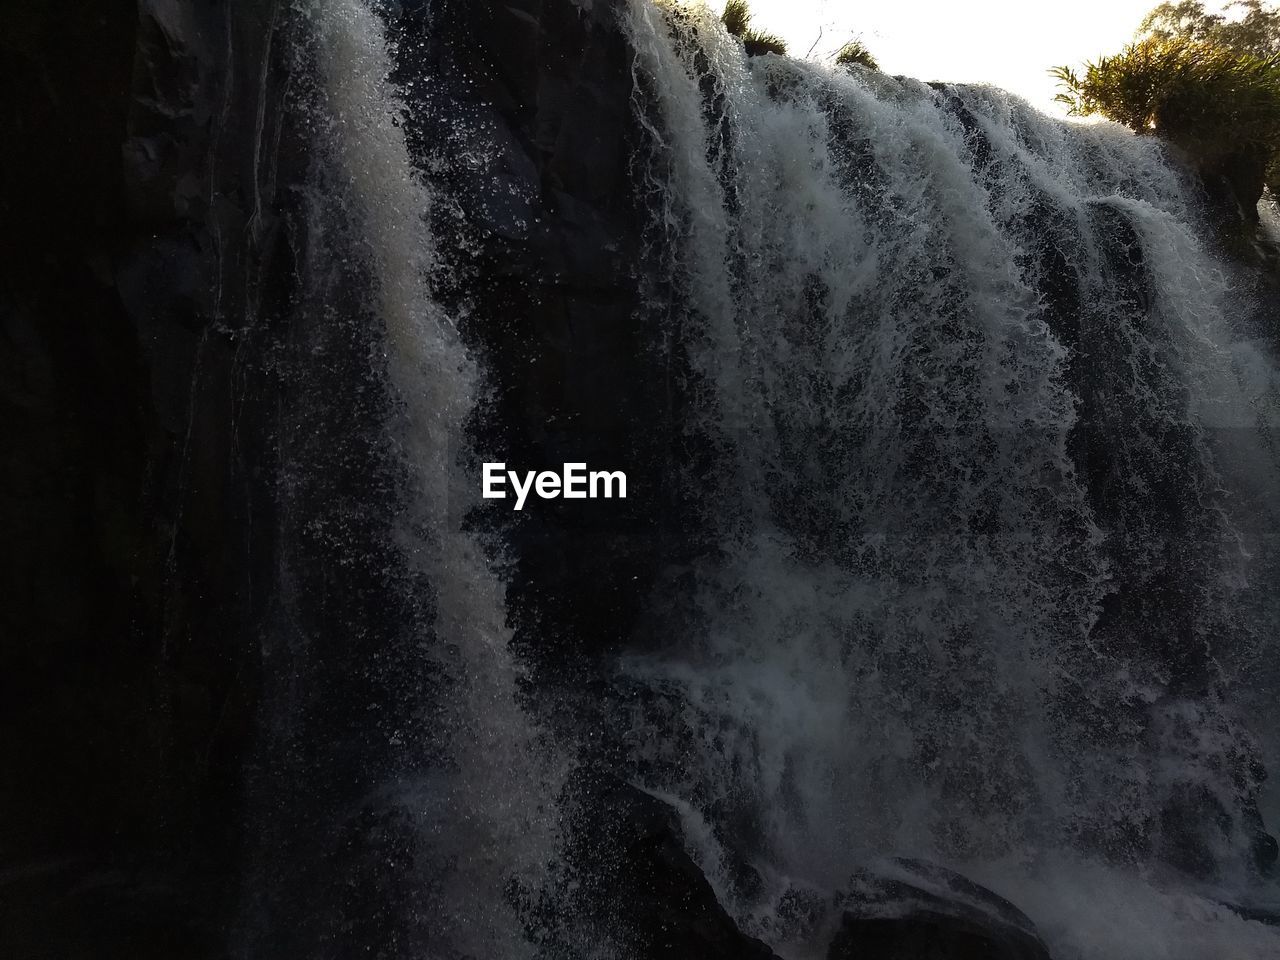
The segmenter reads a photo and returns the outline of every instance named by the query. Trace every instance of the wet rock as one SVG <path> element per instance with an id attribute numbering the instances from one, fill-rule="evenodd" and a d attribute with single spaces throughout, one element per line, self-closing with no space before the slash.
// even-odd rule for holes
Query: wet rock
<path id="1" fill-rule="evenodd" d="M 581 921 L 599 930 L 628 960 L 777 960 L 775 954 L 763 943 L 742 933 L 719 901 L 710 882 L 690 854 L 676 809 L 634 786 L 610 777 L 582 781 L 577 787 L 577 837 L 571 844 L 570 860 L 578 893 L 563 905 Z"/>
<path id="2" fill-rule="evenodd" d="M 852 879 L 850 891 L 840 899 L 841 921 L 828 950 L 827 960 L 1049 960 L 1050 955 L 1029 918 L 1009 902 L 953 871 L 919 860 L 897 858 L 875 873 L 861 872 Z"/>
<path id="3" fill-rule="evenodd" d="M 1256 149 L 1239 148 L 1214 153 L 1206 157 L 1191 155 L 1191 161 L 1198 174 L 1212 208 L 1226 221 L 1239 225 L 1238 229 L 1253 227 L 1258 223 L 1258 202 L 1263 197 L 1269 158 L 1266 152 Z"/>
<path id="4" fill-rule="evenodd" d="M 267 288 L 268 259 L 260 246 L 274 223 L 272 192 L 257 191 L 260 216 L 251 232 L 240 200 L 275 158 L 245 130 L 271 134 L 275 111 L 257 103 L 278 86 L 263 79 L 272 33 L 267 6 L 190 4 L 166 0 L 61 3 L 5 5 L 0 21 L 6 47 L 0 77 L 11 94 L 0 108 L 6 147 L 0 154 L 0 242 L 7 268 L 0 284 L 0 367 L 11 373 L 0 393 L 0 414 L 11 434 L 0 462 L 0 530 L 8 547 L 0 575 L 8 590 L 0 655 L 0 751 L 7 772 L 0 790 L 0 816 L 16 828 L 0 859 L 5 875 L 43 879 L 0 884 L 0 928 L 6 956 L 219 956 L 236 901 L 244 754 L 253 735 L 258 633 L 274 563 L 271 429 L 279 410 L 265 334 L 247 300 Z"/>

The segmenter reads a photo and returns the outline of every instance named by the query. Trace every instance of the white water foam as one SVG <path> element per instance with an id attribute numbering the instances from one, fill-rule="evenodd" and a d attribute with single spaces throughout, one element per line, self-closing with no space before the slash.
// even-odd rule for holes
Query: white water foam
<path id="1" fill-rule="evenodd" d="M 519 670 L 509 650 L 503 591 L 476 542 L 461 529 L 462 518 L 477 494 L 457 470 L 456 457 L 465 444 L 464 420 L 475 402 L 476 372 L 450 320 L 433 299 L 428 279 L 434 255 L 426 218 L 434 199 L 411 160 L 400 121 L 407 110 L 390 78 L 394 60 L 381 19 L 364 0 L 316 0 L 304 7 L 326 87 L 325 148 L 344 188 L 339 198 L 355 234 L 350 242 L 373 276 L 385 333 L 387 373 L 402 408 L 393 433 L 416 484 L 397 534 L 406 561 L 424 573 L 436 592 L 435 647 L 422 653 L 441 663 L 448 677 L 446 721 L 438 736 L 450 769 L 427 781 L 404 783 L 395 802 L 417 812 L 432 866 L 445 874 L 423 878 L 425 884 L 443 883 L 446 899 L 434 928 L 457 955 L 515 958 L 530 951 L 503 889 L 513 876 L 535 883 L 556 846 L 558 769 L 538 731 L 516 701 Z"/>
<path id="2" fill-rule="evenodd" d="M 1203 784 L 1230 809 L 1240 788 L 1220 761 L 1245 735 L 1251 664 L 1270 655 L 1268 625 L 1256 609 L 1260 568 L 1243 530 L 1276 517 L 1277 489 L 1241 494 L 1251 463 L 1276 462 L 1262 447 L 1277 408 L 1259 404 L 1276 382 L 1274 359 L 1240 339 L 1230 271 L 1206 249 L 1190 184 L 1157 142 L 1108 124 L 1077 126 L 1051 120 L 995 89 L 943 89 L 766 56 L 749 61 L 705 6 L 630 0 L 622 20 L 635 49 L 636 111 L 652 142 L 637 174 L 658 197 L 655 233 L 681 251 L 676 277 L 688 308 L 678 335 L 694 366 L 716 389 L 699 427 L 723 448 L 742 495 L 720 517 L 722 559 L 701 570 L 700 620 L 673 650 L 621 664 L 670 704 L 665 721 L 641 720 L 632 738 L 641 760 L 676 735 L 695 757 L 654 786 L 711 811 L 738 811 L 760 836 L 724 832 L 726 843 L 757 847 L 762 874 L 837 887 L 863 857 L 892 851 L 962 864 L 1005 863 L 1005 877 L 1042 876 L 1043 861 L 1137 834 L 1158 845 L 1160 809 L 1185 780 Z M 1274 933 L 1193 893 L 1162 892 L 1120 869 L 1088 864 L 1009 895 L 1037 915 L 1066 956 L 1183 958 L 1182 945 L 1275 949 Z M 1170 623 L 1188 635 L 1133 636 L 1102 621 L 1116 591 L 1147 592 L 1175 577 Z M 1087 902 L 1100 912 L 1155 910 L 1181 937 L 1153 937 L 1139 914 L 1106 937 L 1064 932 Z M 1105 482 L 1081 475 L 1076 449 L 1082 431 L 1105 449 L 1112 472 Z M 1178 670 L 1204 676 L 1212 703 L 1196 707 L 1181 692 Z"/>

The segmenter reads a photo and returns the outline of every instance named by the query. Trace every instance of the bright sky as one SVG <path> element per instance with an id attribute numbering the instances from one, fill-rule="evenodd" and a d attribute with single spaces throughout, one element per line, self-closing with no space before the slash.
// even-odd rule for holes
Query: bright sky
<path id="1" fill-rule="evenodd" d="M 926 81 L 994 83 L 1023 97 L 1040 109 L 1061 115 L 1062 109 L 1053 103 L 1057 83 L 1046 72 L 1055 65 L 1075 65 L 1102 54 L 1116 52 L 1132 35 L 1146 14 L 1160 0 L 869 0 L 750 0 L 754 28 L 778 34 L 788 41 L 791 55 L 803 57 L 823 29 L 815 55 L 833 50 L 851 38 L 860 37 L 886 73 L 907 75 Z M 723 0 L 708 0 L 715 10 L 723 8 Z"/>

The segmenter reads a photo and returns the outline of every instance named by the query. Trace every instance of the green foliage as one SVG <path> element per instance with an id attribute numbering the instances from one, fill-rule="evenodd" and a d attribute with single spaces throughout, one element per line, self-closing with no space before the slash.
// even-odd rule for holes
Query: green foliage
<path id="1" fill-rule="evenodd" d="M 750 28 L 751 14 L 748 3 L 744 0 L 728 0 L 721 17 L 722 22 L 729 33 L 736 37 L 742 38 L 747 34 Z"/>
<path id="2" fill-rule="evenodd" d="M 1263 57 L 1280 52 L 1280 10 L 1267 8 L 1260 0 L 1238 0 L 1226 6 L 1224 12 L 1240 13 L 1229 18 L 1222 13 L 1208 13 L 1200 0 L 1181 0 L 1181 2 L 1164 2 L 1150 12 L 1139 27 L 1138 36 L 1167 40 L 1179 38 L 1215 43 L 1239 52 Z"/>
<path id="3" fill-rule="evenodd" d="M 1227 4 L 1222 13 L 1209 13 L 1201 0 L 1180 0 L 1180 2 L 1164 2 L 1150 12 L 1139 27 L 1138 35 L 1165 41 L 1192 40 L 1219 46 L 1244 56 L 1265 60 L 1280 56 L 1280 9 L 1266 6 L 1261 0 L 1240 0 Z M 1280 146 L 1274 139 L 1258 148 L 1270 155 L 1266 176 L 1268 186 L 1274 196 L 1280 196 Z"/>
<path id="4" fill-rule="evenodd" d="M 787 43 L 776 35 L 761 31 L 749 30 L 742 38 L 748 56 L 758 56 L 770 53 L 783 56 L 787 53 Z"/>
<path id="5" fill-rule="evenodd" d="M 1074 115 L 1101 114 L 1143 132 L 1155 129 L 1182 141 L 1217 141 L 1226 136 L 1249 142 L 1270 142 L 1280 134 L 1280 56 L 1262 57 L 1236 51 L 1216 43 L 1182 37 L 1166 39 L 1153 36 L 1127 46 L 1120 54 L 1086 64 L 1083 77 L 1065 66 L 1052 71 L 1065 91 L 1056 97 Z"/>
<path id="6" fill-rule="evenodd" d="M 870 52 L 860 41 L 855 40 L 847 43 L 836 53 L 835 62 L 837 66 L 859 65 L 874 70 L 879 70 L 879 64 Z"/>
<path id="7" fill-rule="evenodd" d="M 758 56 L 768 53 L 786 55 L 787 45 L 781 38 L 773 34 L 752 29 L 751 24 L 752 15 L 746 0 L 727 0 L 721 19 L 728 33 L 741 39 L 749 56 Z"/>
<path id="8" fill-rule="evenodd" d="M 1174 5 L 1158 19 L 1147 18 L 1147 36 L 1125 47 L 1119 54 L 1085 64 L 1083 75 L 1065 66 L 1052 70 L 1064 91 L 1056 98 L 1076 116 L 1099 114 L 1120 122 L 1141 133 L 1156 132 L 1189 151 L 1201 163 L 1213 163 L 1231 156 L 1247 158 L 1269 167 L 1269 182 L 1280 183 L 1280 52 L 1257 53 L 1254 39 L 1246 47 L 1211 38 L 1214 22 L 1189 20 L 1185 7 L 1200 7 L 1195 3 Z M 1166 34 L 1161 24 L 1191 24 L 1181 34 Z"/>

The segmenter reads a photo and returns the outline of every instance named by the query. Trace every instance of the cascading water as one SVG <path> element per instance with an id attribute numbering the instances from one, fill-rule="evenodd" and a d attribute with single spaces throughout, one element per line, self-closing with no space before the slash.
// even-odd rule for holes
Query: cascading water
<path id="1" fill-rule="evenodd" d="M 1195 193 L 1158 144 L 1112 127 L 1058 124 L 994 89 L 939 87 L 767 57 L 749 61 L 706 8 L 627 0 L 618 13 L 631 48 L 632 104 L 642 143 L 630 169 L 645 219 L 639 323 L 683 375 L 684 435 L 707 448 L 715 471 L 676 479 L 700 499 L 711 548 L 697 562 L 689 595 L 650 597 L 648 615 L 679 628 L 668 644 L 641 643 L 619 659 L 612 689 L 574 716 L 608 716 L 631 778 L 681 811 L 703 867 L 742 925 L 790 960 L 823 954 L 831 929 L 782 929 L 778 905 L 798 891 L 838 891 L 856 868 L 899 854 L 959 866 L 1032 914 L 1059 960 L 1190 960 L 1233 948 L 1242 959 L 1273 955 L 1280 936 L 1218 903 L 1261 903 L 1258 753 L 1276 744 L 1268 585 L 1279 572 L 1280 462 L 1271 440 L 1280 410 L 1275 362 L 1250 326 L 1230 269 L 1207 251 Z M 425 939 L 399 945 L 432 956 L 507 959 L 534 953 L 513 886 L 542 908 L 574 885 L 542 875 L 562 850 L 555 808 L 569 757 L 599 731 L 553 750 L 522 708 L 502 586 L 462 522 L 479 488 L 456 464 L 481 392 L 479 373 L 432 286 L 454 263 L 434 250 L 426 216 L 436 201 L 406 143 L 406 106 L 390 80 L 395 57 L 379 15 L 363 0 L 317 0 L 298 6 L 318 80 L 308 236 L 318 250 L 314 300 L 359 276 L 382 326 L 372 373 L 392 394 L 389 434 L 409 485 L 395 525 L 399 590 L 430 592 L 430 637 L 415 640 L 432 678 L 420 707 L 431 742 L 397 746 L 421 760 L 387 776 L 377 799 L 413 824 Z M 579 930 L 573 956 L 612 955 Z M 463 274 L 442 278 L 453 296 L 468 287 Z"/>
<path id="2" fill-rule="evenodd" d="M 377 367 L 384 367 L 396 410 L 389 428 L 411 483 L 395 535 L 409 574 L 388 572 L 412 585 L 416 573 L 434 594 L 434 641 L 419 641 L 437 676 L 432 703 L 420 706 L 430 716 L 434 742 L 408 746 L 409 751 L 432 757 L 427 774 L 389 785 L 384 803 L 404 810 L 419 832 L 418 873 L 432 956 L 519 957 L 529 950 L 506 890 L 513 878 L 532 884 L 554 848 L 559 769 L 517 701 L 518 668 L 509 652 L 502 591 L 477 543 L 462 528 L 462 520 L 479 493 L 460 473 L 458 462 L 465 445 L 464 421 L 475 403 L 476 372 L 452 322 L 433 297 L 430 280 L 437 265 L 426 221 L 434 199 L 411 159 L 402 127 L 406 109 L 391 81 L 394 53 L 379 15 L 362 0 L 319 0 L 302 8 L 323 87 L 316 145 L 324 194 L 312 203 L 315 235 L 342 234 L 336 245 L 365 268 L 384 332 Z M 428 888 L 442 891 L 434 901 L 426 895 Z"/>
<path id="3" fill-rule="evenodd" d="M 1242 704 L 1271 697 L 1274 613 L 1264 601 L 1275 574 L 1277 369 L 1250 329 L 1230 271 L 1205 249 L 1195 195 L 1158 143 L 1106 125 L 1080 127 L 1048 120 L 995 89 L 938 87 L 767 57 L 749 61 L 706 8 L 632 0 L 622 16 L 634 50 L 635 108 L 649 145 L 636 164 L 637 188 L 651 199 L 650 255 L 675 281 L 651 292 L 650 308 L 704 390 L 696 428 L 719 453 L 718 558 L 700 569 L 694 619 L 673 649 L 625 658 L 620 670 L 665 704 L 642 711 L 629 735 L 637 770 L 650 787 L 688 799 L 715 827 L 704 861 L 722 863 L 721 847 L 748 852 L 768 891 L 736 905 L 769 938 L 769 904 L 794 885 L 832 889 L 869 856 L 898 852 L 963 865 L 1032 909 L 1061 957 L 1201 957 L 1228 946 L 1251 958 L 1276 951 L 1280 937 L 1160 884 L 1161 863 L 1205 878 L 1197 893 L 1248 900 L 1259 847 L 1256 735 L 1274 741 L 1271 715 L 1243 716 Z M 1106 912 L 1091 890 L 1163 916 L 1177 938 L 1122 922 L 1100 931 L 1065 919 L 1083 900 Z M 1059 884 L 1045 896 L 1024 893 L 1057 869 Z M 1186 839 L 1213 819 L 1208 842 Z"/>
<path id="4" fill-rule="evenodd" d="M 0 875 L 0 958 L 189 957 L 286 960 L 1265 960 L 1280 949 L 1280 214 L 1271 194 L 1252 217 L 1260 158 L 1253 143 L 1200 144 L 1194 156 L 1114 126 L 1058 123 L 1003 93 L 753 53 L 699 0 L 124 0 L 0 6 L 7 139 L 0 153 L 0 334 L 5 570 Z M 577 496 L 563 476 L 610 477 L 609 493 Z M 520 497 L 492 495 L 494 472 L 523 483 Z"/>

